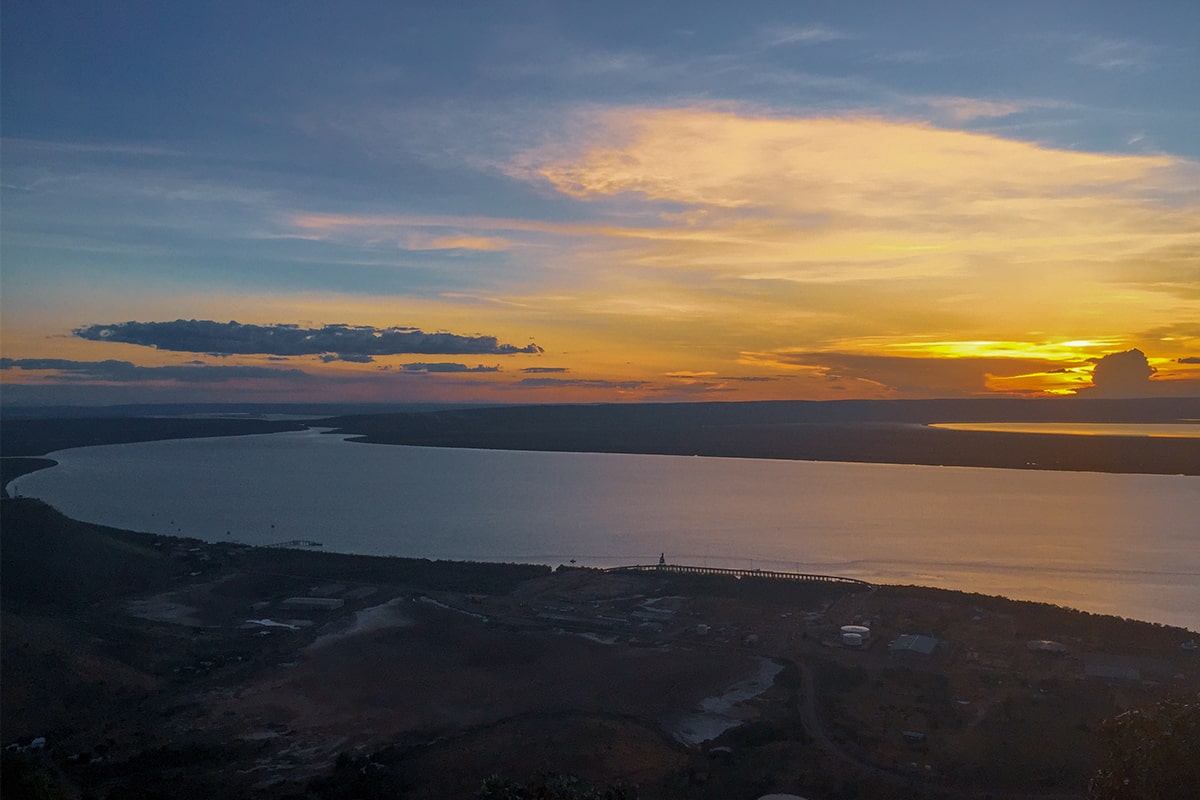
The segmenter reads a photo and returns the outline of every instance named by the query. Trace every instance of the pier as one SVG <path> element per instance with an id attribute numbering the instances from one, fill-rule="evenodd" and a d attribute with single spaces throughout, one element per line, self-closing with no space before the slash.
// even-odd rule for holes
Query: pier
<path id="1" fill-rule="evenodd" d="M 604 572 L 666 572 L 680 574 L 713 575 L 728 576 L 736 578 L 761 578 L 810 582 L 819 582 L 843 584 L 863 588 L 871 588 L 872 584 L 862 580 L 839 576 L 755 569 L 742 569 L 668 564 L 661 563 L 650 565 L 635 565 L 606 568 Z"/>
<path id="2" fill-rule="evenodd" d="M 288 541 L 280 542 L 264 545 L 264 547 L 271 548 L 318 548 L 324 545 L 320 542 L 309 540 L 290 540 Z"/>

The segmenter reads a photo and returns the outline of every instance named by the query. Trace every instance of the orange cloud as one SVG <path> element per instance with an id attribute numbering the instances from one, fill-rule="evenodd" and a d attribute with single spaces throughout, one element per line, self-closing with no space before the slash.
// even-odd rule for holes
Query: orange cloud
<path id="1" fill-rule="evenodd" d="M 892 396 L 919 396 L 923 395 L 958 396 L 982 394 L 997 390 L 1024 392 L 1030 390 L 1027 385 L 1013 384 L 1005 386 L 995 383 L 997 374 L 1006 380 L 1017 376 L 1045 375 L 1055 368 L 1053 364 L 1033 358 L 904 356 L 835 352 L 798 352 L 784 351 L 771 353 L 745 353 L 742 357 L 745 363 L 768 364 L 777 368 L 792 368 L 813 372 L 831 382 L 864 382 L 884 390 Z"/>
<path id="2" fill-rule="evenodd" d="M 406 249 L 433 250 L 452 250 L 456 249 L 482 251 L 501 251 L 511 249 L 514 244 L 506 238 L 465 235 L 436 237 L 428 240 L 413 239 L 406 243 Z"/>
<path id="3" fill-rule="evenodd" d="M 975 200 L 1088 195 L 1097 187 L 1145 180 L 1151 173 L 1180 166 L 1179 160 L 1164 156 L 1123 156 L 1058 150 L 984 134 L 940 129 L 921 124 L 866 117 L 790 118 L 745 115 L 702 109 L 633 109 L 607 111 L 587 118 L 595 133 L 580 150 L 558 147 L 526 152 L 512 167 L 513 174 L 536 173 L 566 194 L 583 197 L 635 191 L 651 198 L 705 206 L 783 208 L 813 212 L 877 210 L 888 200 L 920 198 L 935 197 L 938 208 Z M 778 193 L 781 186 L 810 191 Z"/>
<path id="4" fill-rule="evenodd" d="M 394 242 L 417 249 L 522 250 L 520 282 L 412 301 L 429 318 L 478 321 L 493 330 L 529 334 L 559 346 L 579 380 L 651 379 L 669 374 L 678 382 L 716 370 L 722 375 L 780 369 L 791 378 L 755 390 L 815 394 L 833 389 L 872 397 L 901 392 L 1069 393 L 1091 383 L 1088 360 L 1137 345 L 1159 370 L 1153 383 L 1190 381 L 1194 368 L 1177 360 L 1194 352 L 1194 339 L 1138 331 L 1200 329 L 1200 225 L 1200 164 L 1174 157 L 1075 152 L 996 136 L 874 116 L 782 117 L 730 108 L 618 108 L 580 114 L 574 135 L 530 148 L 502 166 L 508 176 L 554 191 L 577 222 L 507 216 L 294 214 L 288 222 L 296 234 L 348 243 Z M 962 121 L 1017 112 L 1018 104 L 958 98 L 926 100 L 948 118 Z"/>

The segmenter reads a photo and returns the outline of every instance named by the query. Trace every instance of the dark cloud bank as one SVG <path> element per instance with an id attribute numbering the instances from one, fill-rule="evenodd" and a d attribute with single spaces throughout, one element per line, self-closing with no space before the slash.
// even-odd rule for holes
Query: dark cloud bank
<path id="1" fill-rule="evenodd" d="M 417 363 L 402 364 L 403 372 L 440 373 L 477 373 L 500 372 L 500 366 L 491 366 L 479 365 L 472 367 L 463 364 L 442 362 L 436 363 Z"/>
<path id="2" fill-rule="evenodd" d="M 309 329 L 287 324 L 265 325 L 226 323 L 204 320 L 176 320 L 172 322 L 126 322 L 114 324 L 85 326 L 74 330 L 74 335 L 87 340 L 115 342 L 147 346 L 167 351 L 233 355 L 297 356 L 334 354 L 332 360 L 368 362 L 375 356 L 407 354 L 501 355 L 544 352 L 537 344 L 521 346 L 500 343 L 495 336 L 465 336 L 448 333 L 427 333 L 418 329 L 398 326 L 383 328 L 338 324 Z"/>
<path id="3" fill-rule="evenodd" d="M 52 379 L 66 382 L 75 381 L 105 381 L 117 383 L 126 383 L 142 381 L 169 380 L 193 383 L 218 383 L 239 379 L 305 380 L 311 376 L 300 370 L 250 366 L 211 366 L 199 365 L 143 367 L 128 362 L 115 360 L 93 361 L 77 361 L 64 359 L 38 358 L 17 359 L 3 358 L 0 362 L 0 370 L 54 371 L 61 373 Z"/>
<path id="4" fill-rule="evenodd" d="M 1093 386 L 1080 391 L 1091 396 L 1114 397 L 1133 397 L 1146 395 L 1152 388 L 1151 376 L 1156 373 L 1156 369 L 1149 365 L 1147 357 L 1140 349 L 1134 349 L 1110 354 L 1092 360 L 1094 364 L 1092 375 Z"/>

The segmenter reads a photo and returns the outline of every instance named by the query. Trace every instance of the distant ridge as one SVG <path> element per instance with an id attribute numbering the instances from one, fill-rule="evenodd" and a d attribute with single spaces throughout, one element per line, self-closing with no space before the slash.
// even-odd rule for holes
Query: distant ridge
<path id="1" fill-rule="evenodd" d="M 1047 434 L 949 430 L 927 427 L 936 422 L 1072 422 L 1161 423 L 1200 418 L 1200 398 L 1117 400 L 979 398 L 960 400 L 830 401 L 511 406 L 443 410 L 420 413 L 352 415 L 313 421 L 373 443 L 511 450 L 679 455 L 1157 474 L 1200 475 L 1200 440 L 1135 437 L 1086 437 Z"/>

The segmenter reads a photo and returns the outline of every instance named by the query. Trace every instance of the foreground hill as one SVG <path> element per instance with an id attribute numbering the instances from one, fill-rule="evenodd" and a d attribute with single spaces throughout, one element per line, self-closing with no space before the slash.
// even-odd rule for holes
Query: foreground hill
<path id="1" fill-rule="evenodd" d="M 449 563 L 202 543 L 82 525 L 33 500 L 5 499 L 0 546 L 3 744 L 26 750 L 7 754 L 4 772 L 95 797 L 470 798 L 491 775 L 494 793 L 535 780 L 539 773 L 579 775 L 576 786 L 636 786 L 640 798 L 725 798 L 789 792 L 809 797 L 1080 797 L 1106 756 L 1102 721 L 1122 711 L 1200 692 L 1200 666 L 1188 631 L 997 598 L 912 587 L 873 587 L 659 572 L 619 573 L 523 565 Z M 865 647 L 843 648 L 839 627 L 855 621 L 871 628 Z M 930 652 L 892 652 L 888 645 L 903 634 L 929 635 Z"/>
<path id="2" fill-rule="evenodd" d="M 56 450 L 77 447 L 169 439 L 275 433 L 303 429 L 304 425 L 294 422 L 251 419 L 136 417 L 29 418 L 6 416 L 0 428 L 0 452 L 6 457 L 45 455 Z"/>

